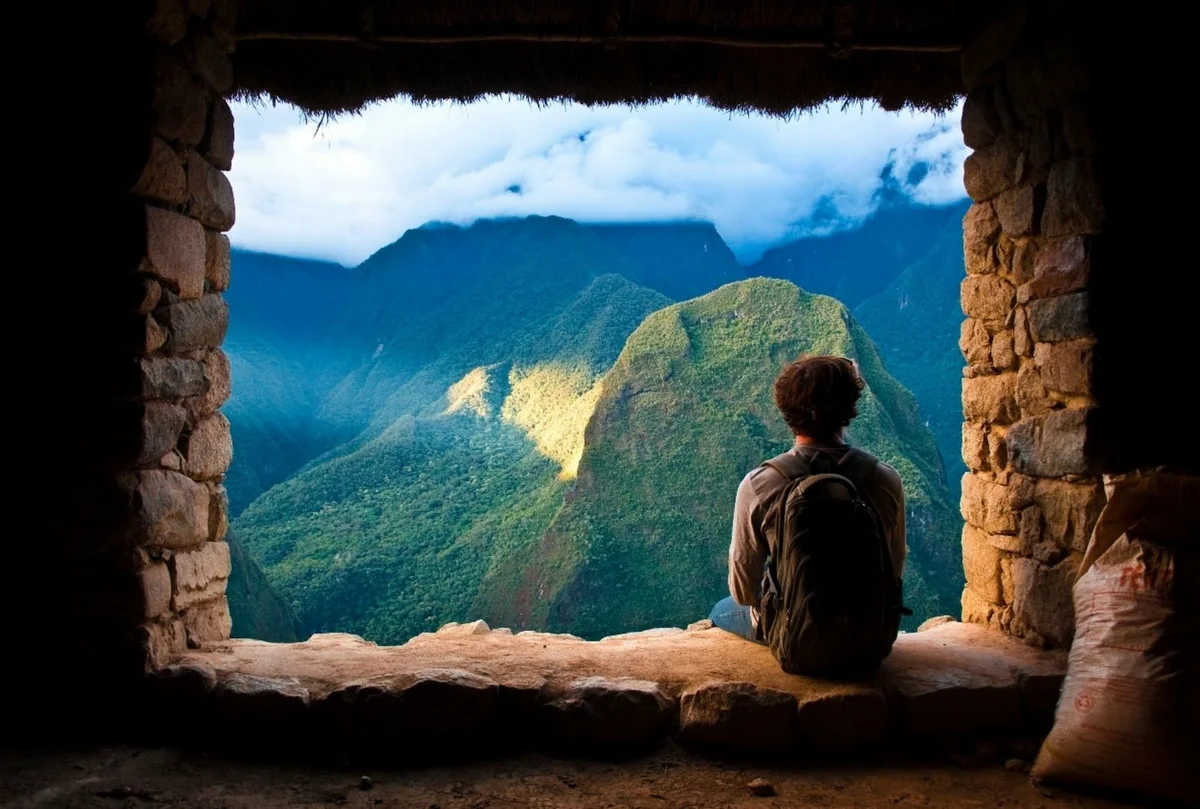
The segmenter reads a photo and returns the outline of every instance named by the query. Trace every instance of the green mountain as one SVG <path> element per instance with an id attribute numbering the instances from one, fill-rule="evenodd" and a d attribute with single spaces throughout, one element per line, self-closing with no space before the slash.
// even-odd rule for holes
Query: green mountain
<path id="1" fill-rule="evenodd" d="M 959 288 L 963 275 L 962 230 L 960 218 L 951 217 L 926 254 L 908 266 L 885 288 L 856 306 L 853 314 L 875 341 L 889 372 L 915 395 L 922 416 L 936 439 L 947 473 L 947 485 L 953 497 L 957 498 L 966 468 L 961 456 L 962 409 L 961 402 L 961 374 L 964 363 L 958 344 L 961 316 Z M 965 214 L 965 209 L 954 207 L 954 211 Z"/>
<path id="2" fill-rule="evenodd" d="M 295 642 L 307 638 L 292 609 L 271 585 L 262 569 L 250 555 L 235 533 L 230 531 L 226 538 L 230 548 L 232 568 L 226 591 L 233 624 L 233 636 L 277 642 Z"/>
<path id="3" fill-rule="evenodd" d="M 234 282 L 226 294 L 230 309 L 230 325 L 223 347 L 231 363 L 233 394 L 223 410 L 230 419 L 236 454 L 226 477 L 232 515 L 236 516 L 255 498 L 275 484 L 284 481 L 314 457 L 351 437 L 318 417 L 318 406 L 351 367 L 345 349 L 330 337 L 351 286 L 351 271 L 333 263 L 233 250 Z"/>
<path id="4" fill-rule="evenodd" d="M 486 360 L 443 387 L 436 408 L 424 403 L 421 414 L 403 414 L 378 434 L 358 441 L 351 451 L 324 459 L 262 496 L 235 521 L 236 529 L 263 564 L 274 586 L 299 607 L 299 618 L 307 631 L 354 631 L 382 642 L 397 642 L 468 614 L 488 568 L 524 558 L 560 504 L 567 481 L 573 478 L 583 449 L 583 431 L 598 393 L 597 380 L 615 360 L 629 334 L 650 314 L 670 302 L 664 296 L 614 275 L 602 275 L 558 307 L 521 320 L 507 320 L 505 338 L 479 352 Z M 427 372 L 427 378 L 443 378 L 444 363 Z"/>
<path id="5" fill-rule="evenodd" d="M 899 469 L 908 495 L 910 557 L 905 576 L 908 600 L 920 618 L 954 608 L 962 585 L 957 540 L 959 525 L 956 510 L 939 482 L 943 474 L 934 441 L 920 421 L 913 397 L 885 371 L 874 344 L 842 304 L 829 297 L 809 295 L 786 281 L 755 279 L 726 286 L 701 298 L 665 308 L 651 316 L 635 331 L 601 386 L 601 394 L 588 425 L 578 479 L 534 551 L 518 564 L 491 572 L 474 611 L 505 626 L 547 628 L 592 637 L 666 624 L 682 625 L 703 616 L 724 591 L 730 515 L 737 484 L 748 470 L 791 445 L 790 435 L 773 405 L 771 387 L 781 364 L 804 353 L 833 353 L 857 358 L 868 386 L 849 438 Z"/>

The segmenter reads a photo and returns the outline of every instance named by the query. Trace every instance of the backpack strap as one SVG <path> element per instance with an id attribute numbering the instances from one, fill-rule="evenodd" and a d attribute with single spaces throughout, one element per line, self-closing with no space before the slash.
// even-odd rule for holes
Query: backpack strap
<path id="1" fill-rule="evenodd" d="M 851 480 L 857 487 L 861 488 L 875 475 L 879 462 L 877 458 L 855 447 L 850 447 L 838 462 L 838 473 Z"/>

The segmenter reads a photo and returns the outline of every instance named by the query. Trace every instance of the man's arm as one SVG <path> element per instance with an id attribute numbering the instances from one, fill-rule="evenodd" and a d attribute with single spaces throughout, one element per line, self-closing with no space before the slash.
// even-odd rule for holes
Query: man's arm
<path id="1" fill-rule="evenodd" d="M 738 487 L 732 525 L 732 537 L 729 554 L 729 570 L 728 581 L 730 593 L 736 602 L 743 605 L 757 607 L 760 601 L 761 586 L 768 545 L 761 531 L 761 517 L 759 504 L 748 474 Z"/>

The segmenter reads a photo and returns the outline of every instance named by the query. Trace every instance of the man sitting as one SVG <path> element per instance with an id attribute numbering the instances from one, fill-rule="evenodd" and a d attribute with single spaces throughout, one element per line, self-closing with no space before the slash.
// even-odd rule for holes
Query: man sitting
<path id="1" fill-rule="evenodd" d="M 731 596 L 717 603 L 710 616 L 715 625 L 770 647 L 785 670 L 801 673 L 852 674 L 872 670 L 891 649 L 903 610 L 900 594 L 900 577 L 905 558 L 905 503 L 900 477 L 892 467 L 844 442 L 843 433 L 854 417 L 864 385 L 852 360 L 829 356 L 806 356 L 784 368 L 774 384 L 774 400 L 795 438 L 794 447 L 747 474 L 736 492 L 728 580 Z"/>

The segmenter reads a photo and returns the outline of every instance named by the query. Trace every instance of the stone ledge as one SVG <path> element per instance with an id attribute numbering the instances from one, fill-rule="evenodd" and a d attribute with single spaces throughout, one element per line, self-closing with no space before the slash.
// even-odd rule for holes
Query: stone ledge
<path id="1" fill-rule="evenodd" d="M 918 633 L 901 635 L 876 678 L 849 684 L 782 673 L 768 651 L 718 629 L 652 630 L 589 642 L 567 635 L 487 629 L 486 624 L 469 624 L 470 630 L 425 633 L 398 647 L 381 647 L 349 634 L 322 634 L 296 645 L 232 639 L 181 654 L 154 681 L 191 684 L 184 701 L 178 688 L 154 688 L 161 703 L 150 715 L 190 716 L 185 730 L 162 728 L 163 735 L 186 733 L 188 738 L 230 739 L 231 734 L 263 744 L 281 732 L 280 748 L 373 758 L 398 754 L 436 757 L 481 749 L 506 749 L 524 744 L 634 752 L 673 735 L 683 742 L 716 747 L 824 752 L 869 749 L 889 737 L 981 737 L 1041 732 L 1049 726 L 1066 656 L 1038 651 L 986 627 L 950 621 Z M 273 731 L 260 718 L 282 711 L 288 715 Z"/>

